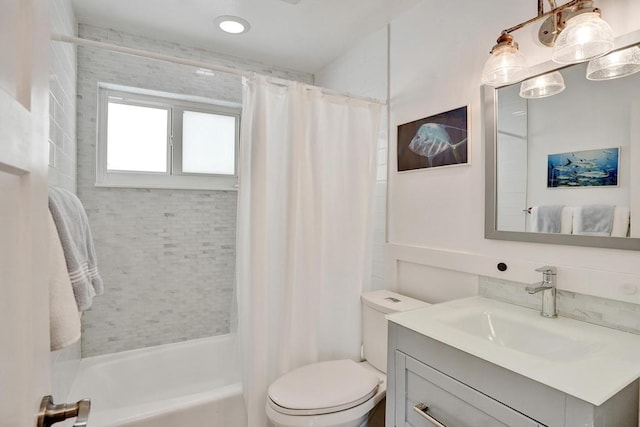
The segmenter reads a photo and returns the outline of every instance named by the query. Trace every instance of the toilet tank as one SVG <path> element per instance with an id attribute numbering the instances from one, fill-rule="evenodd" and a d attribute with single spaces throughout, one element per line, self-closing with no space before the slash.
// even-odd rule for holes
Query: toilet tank
<path id="1" fill-rule="evenodd" d="M 362 320 L 363 350 L 364 358 L 374 367 L 383 372 L 387 373 L 387 324 L 386 315 L 392 313 L 407 311 L 425 307 L 431 304 L 385 290 L 366 292 L 361 295 L 362 309 Z"/>

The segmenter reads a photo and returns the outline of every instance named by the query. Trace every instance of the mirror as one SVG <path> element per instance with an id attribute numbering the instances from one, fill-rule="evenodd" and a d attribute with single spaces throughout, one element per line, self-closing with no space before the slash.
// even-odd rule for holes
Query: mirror
<path id="1" fill-rule="evenodd" d="M 486 193 L 485 238 L 493 239 L 640 250 L 640 224 L 630 222 L 631 216 L 640 210 L 640 72 L 625 77 L 602 81 L 587 80 L 587 62 L 556 69 L 557 64 L 548 63 L 536 68 L 534 75 L 544 75 L 556 70 L 562 74 L 566 87 L 563 92 L 545 98 L 525 99 L 520 96 L 521 83 L 497 88 L 485 86 L 483 94 L 486 154 Z M 617 44 L 626 49 L 634 44 Z"/>

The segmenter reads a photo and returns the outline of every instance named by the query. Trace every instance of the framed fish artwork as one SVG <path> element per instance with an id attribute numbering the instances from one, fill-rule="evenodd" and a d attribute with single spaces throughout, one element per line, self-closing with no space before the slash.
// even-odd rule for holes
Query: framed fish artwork
<path id="1" fill-rule="evenodd" d="M 398 126 L 397 144 L 398 172 L 427 168 L 457 165 L 469 165 L 468 144 L 468 106 L 458 108 Z"/>
<path id="2" fill-rule="evenodd" d="M 618 186 L 618 177 L 620 148 L 616 147 L 614 148 L 609 148 L 554 154 L 548 154 L 548 162 L 547 187 L 551 188 L 566 187 L 570 188 L 612 186 Z"/>

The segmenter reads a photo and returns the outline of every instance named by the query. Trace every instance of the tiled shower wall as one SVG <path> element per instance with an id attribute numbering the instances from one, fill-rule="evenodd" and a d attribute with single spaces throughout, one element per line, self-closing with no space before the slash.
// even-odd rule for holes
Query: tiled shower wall
<path id="1" fill-rule="evenodd" d="M 51 42 L 49 51 L 50 59 L 50 92 L 49 113 L 50 117 L 49 140 L 49 184 L 63 188 L 75 193 L 76 189 L 76 87 L 77 83 L 76 68 L 76 47 L 71 44 L 56 42 Z M 52 0 L 50 12 L 51 16 L 51 32 L 72 36 L 77 35 L 77 24 L 70 0 Z"/>
<path id="2" fill-rule="evenodd" d="M 50 118 L 49 139 L 49 184 L 63 188 L 76 193 L 76 87 L 77 83 L 76 68 L 76 49 L 74 45 L 57 42 L 51 42 L 49 51 L 50 59 L 50 91 L 49 114 Z M 65 400 L 70 388 L 80 361 L 80 347 L 79 343 L 51 353 L 53 394 L 57 400 Z M 77 33 L 77 24 L 70 0 L 52 0 L 50 4 L 51 32 L 74 37 Z"/>
<path id="3" fill-rule="evenodd" d="M 78 52 L 78 193 L 86 208 L 93 231 L 100 271 L 105 283 L 105 294 L 95 299 L 92 308 L 84 314 L 82 352 L 84 357 L 221 334 L 228 332 L 233 288 L 235 257 L 236 192 L 144 189 L 100 188 L 94 186 L 95 178 L 97 90 L 100 82 L 240 103 L 242 96 L 241 77 L 217 73 L 213 77 L 196 75 L 194 68 L 90 48 L 79 47 Z M 261 63 L 236 58 L 171 42 L 160 41 L 103 28 L 82 24 L 78 27 L 80 37 L 171 55 L 183 58 L 245 69 L 289 79 L 312 83 L 313 75 L 285 70 L 273 70 Z"/>

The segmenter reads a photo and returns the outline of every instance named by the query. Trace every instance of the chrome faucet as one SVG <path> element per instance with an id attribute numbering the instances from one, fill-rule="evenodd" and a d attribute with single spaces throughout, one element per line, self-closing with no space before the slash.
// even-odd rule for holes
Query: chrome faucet
<path id="1" fill-rule="evenodd" d="M 529 294 L 535 294 L 539 292 L 543 292 L 542 297 L 542 304 L 541 315 L 545 317 L 552 318 L 557 317 L 556 302 L 556 283 L 557 271 L 555 267 L 551 266 L 545 266 L 534 270 L 543 273 L 543 280 L 525 288 Z"/>

